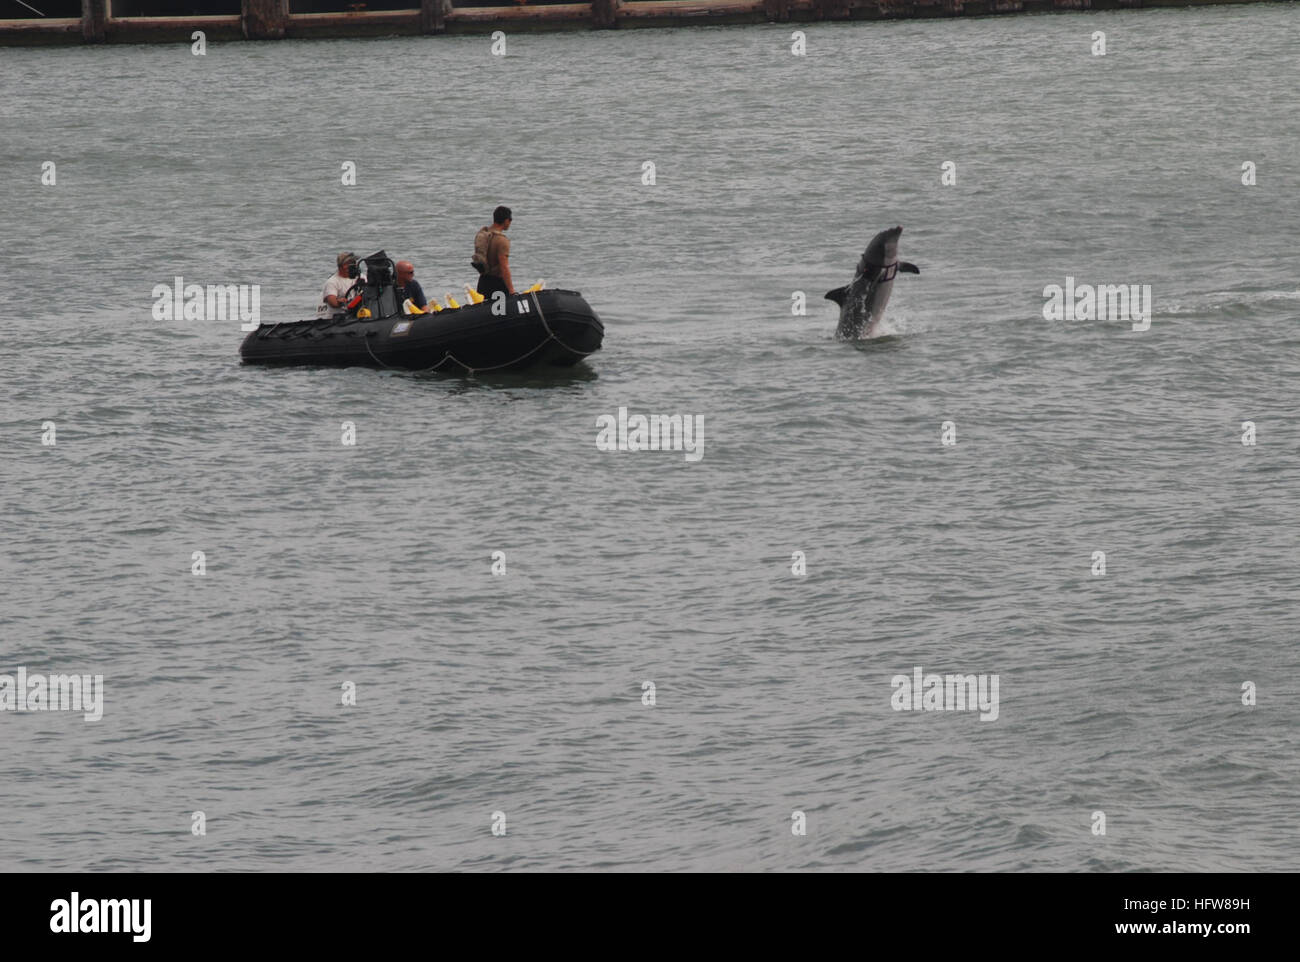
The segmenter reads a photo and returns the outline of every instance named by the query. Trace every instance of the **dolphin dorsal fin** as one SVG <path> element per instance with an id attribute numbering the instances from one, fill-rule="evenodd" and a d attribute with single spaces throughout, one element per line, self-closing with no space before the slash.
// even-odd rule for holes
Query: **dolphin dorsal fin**
<path id="1" fill-rule="evenodd" d="M 846 298 L 850 285 L 846 285 L 827 292 L 824 296 L 825 299 L 830 300 L 842 307 Z"/>

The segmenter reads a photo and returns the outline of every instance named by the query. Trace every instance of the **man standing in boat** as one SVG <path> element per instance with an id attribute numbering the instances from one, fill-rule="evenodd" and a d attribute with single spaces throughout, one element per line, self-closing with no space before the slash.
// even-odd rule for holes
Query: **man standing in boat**
<path id="1" fill-rule="evenodd" d="M 493 214 L 493 224 L 481 228 L 475 237 L 473 265 L 482 272 L 477 287 L 478 294 L 489 297 L 498 290 L 508 294 L 515 294 L 509 266 L 510 240 L 504 236 L 512 221 L 512 211 L 507 207 L 498 205 Z"/>
<path id="2" fill-rule="evenodd" d="M 357 280 L 357 259 L 353 252 L 341 252 L 337 259 L 337 272 L 329 277 L 325 283 L 321 301 L 317 309 L 317 317 L 329 317 L 346 312 L 345 295 Z"/>

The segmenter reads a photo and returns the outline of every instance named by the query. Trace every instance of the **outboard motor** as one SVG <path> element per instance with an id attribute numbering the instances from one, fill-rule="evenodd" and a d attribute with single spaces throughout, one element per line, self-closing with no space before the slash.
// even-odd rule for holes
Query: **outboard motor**
<path id="1" fill-rule="evenodd" d="M 379 319 L 396 316 L 400 314 L 395 285 L 395 265 L 383 249 L 373 254 L 361 259 L 366 268 L 366 277 L 362 292 L 362 307 L 368 309 L 372 318 Z"/>

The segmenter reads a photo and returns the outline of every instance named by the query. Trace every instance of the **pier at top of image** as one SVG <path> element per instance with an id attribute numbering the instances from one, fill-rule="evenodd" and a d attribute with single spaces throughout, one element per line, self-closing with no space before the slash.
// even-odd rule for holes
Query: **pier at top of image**
<path id="1" fill-rule="evenodd" d="M 561 0 L 521 0 L 503 5 L 499 0 L 402 0 L 198 0 L 188 5 L 193 12 L 173 16 L 164 11 L 173 4 L 158 0 L 1 0 L 0 44 L 45 44 L 169 42 L 188 41 L 196 29 L 212 40 L 304 38 L 479 33 L 500 29 L 523 30 L 591 29 L 718 24 L 896 19 L 1154 7 L 1174 7 L 1259 2 L 1263 0 L 593 0 L 584 3 Z"/>

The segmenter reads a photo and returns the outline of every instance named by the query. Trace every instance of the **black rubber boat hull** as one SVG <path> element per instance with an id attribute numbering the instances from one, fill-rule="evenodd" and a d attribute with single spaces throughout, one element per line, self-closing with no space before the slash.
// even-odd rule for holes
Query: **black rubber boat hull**
<path id="1" fill-rule="evenodd" d="M 504 315 L 493 315 L 490 299 L 481 304 L 422 315 L 376 319 L 320 319 L 265 325 L 247 335 L 239 350 L 243 362 L 251 364 L 358 366 L 422 371 L 461 372 L 528 369 L 545 366 L 570 367 L 601 348 L 604 325 L 579 292 L 558 289 L 506 296 Z"/>

